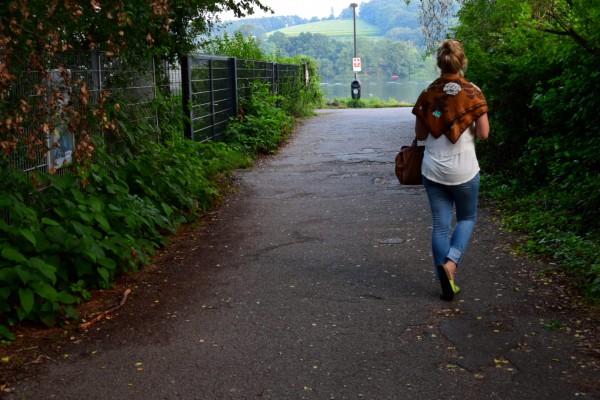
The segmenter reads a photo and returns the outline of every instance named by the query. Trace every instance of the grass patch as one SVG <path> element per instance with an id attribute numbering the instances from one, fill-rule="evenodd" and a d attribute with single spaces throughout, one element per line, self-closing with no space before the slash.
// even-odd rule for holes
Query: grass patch
<path id="1" fill-rule="evenodd" d="M 353 38 L 354 32 L 354 24 L 352 19 L 344 19 L 340 20 L 322 21 L 283 28 L 266 34 L 270 35 L 275 32 L 280 32 L 290 37 L 298 36 L 302 33 L 320 34 L 337 38 Z M 356 31 L 357 37 L 381 37 L 382 33 L 379 28 L 367 22 L 357 18 L 356 23 Z"/>
<path id="2" fill-rule="evenodd" d="M 412 103 L 398 102 L 395 98 L 390 98 L 386 101 L 378 98 L 376 96 L 372 96 L 367 99 L 336 98 L 322 105 L 322 108 L 328 108 L 332 109 L 339 108 L 383 108 L 406 107 L 413 107 Z"/>
<path id="3" fill-rule="evenodd" d="M 519 244 L 518 250 L 530 255 L 553 260 L 563 269 L 572 275 L 591 297 L 600 298 L 600 265 L 598 255 L 600 251 L 600 237 L 599 232 L 586 224 L 570 206 L 566 199 L 573 197 L 571 193 L 561 192 L 551 187 L 541 187 L 533 190 L 524 188 L 515 181 L 511 182 L 499 176 L 484 175 L 481 194 L 494 200 L 496 210 L 502 214 L 502 226 L 510 231 L 525 235 L 525 240 Z"/>

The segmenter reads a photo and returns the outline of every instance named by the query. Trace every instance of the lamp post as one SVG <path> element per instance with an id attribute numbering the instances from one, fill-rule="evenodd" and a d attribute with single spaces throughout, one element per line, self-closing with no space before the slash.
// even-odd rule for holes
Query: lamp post
<path id="1" fill-rule="evenodd" d="M 354 67 L 354 79 L 351 84 L 351 95 L 352 99 L 360 99 L 360 83 L 357 78 L 357 71 Z M 359 5 L 356 3 L 351 3 L 350 5 L 353 9 L 353 27 L 354 49 L 354 59 L 357 60 L 357 54 L 356 31 L 356 7 Z"/>
<path id="2" fill-rule="evenodd" d="M 356 3 L 351 3 L 349 6 L 353 8 L 353 29 L 354 49 L 354 58 L 357 58 L 357 52 L 356 33 L 356 7 L 359 5 Z M 354 72 L 355 77 L 355 81 L 357 78 L 357 74 L 358 73 Z"/>

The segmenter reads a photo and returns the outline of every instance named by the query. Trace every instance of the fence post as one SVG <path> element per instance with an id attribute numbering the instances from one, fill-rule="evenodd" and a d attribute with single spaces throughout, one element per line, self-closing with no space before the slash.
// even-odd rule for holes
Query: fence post
<path id="1" fill-rule="evenodd" d="M 101 68 L 101 64 L 100 59 L 101 55 L 100 51 L 96 50 L 91 50 L 91 78 L 93 87 L 91 89 L 96 95 L 95 99 L 97 100 L 100 98 L 102 90 Z"/>
<path id="2" fill-rule="evenodd" d="M 274 93 L 278 94 L 280 91 L 281 85 L 279 74 L 279 64 L 275 62 L 274 64 L 273 62 L 273 83 Z"/>
<path id="3" fill-rule="evenodd" d="M 229 59 L 229 64 L 230 70 L 229 74 L 230 78 L 231 96 L 231 116 L 234 117 L 238 116 L 239 99 L 238 92 L 237 60 L 234 56 Z"/>
<path id="4" fill-rule="evenodd" d="M 211 139 L 215 139 L 216 135 L 216 119 L 215 112 L 216 114 L 215 104 L 214 81 L 214 62 L 213 58 L 208 60 L 209 66 L 209 86 L 210 110 L 211 120 L 212 132 Z"/>
<path id="5" fill-rule="evenodd" d="M 152 59 L 152 68 L 153 90 L 153 99 L 155 102 L 158 98 L 158 90 L 157 69 L 156 64 L 157 58 L 153 56 Z M 154 117 L 157 130 L 157 138 L 156 136 L 157 143 L 160 139 L 160 128 L 159 113 L 158 109 L 154 109 Z"/>
<path id="6" fill-rule="evenodd" d="M 308 69 L 308 63 L 304 63 L 302 66 L 304 67 L 304 86 L 308 87 L 309 84 L 310 86 L 310 73 Z"/>
<path id="7" fill-rule="evenodd" d="M 190 65 L 191 65 L 190 56 L 182 56 L 180 61 L 181 69 L 182 91 L 182 108 L 185 137 L 191 140 L 194 140 L 193 125 L 192 120 L 193 116 L 192 109 L 192 90 L 191 79 L 192 77 Z"/>

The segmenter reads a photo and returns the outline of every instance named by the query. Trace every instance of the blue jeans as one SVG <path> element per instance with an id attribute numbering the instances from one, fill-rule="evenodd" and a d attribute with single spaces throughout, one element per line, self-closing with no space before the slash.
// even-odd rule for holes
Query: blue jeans
<path id="1" fill-rule="evenodd" d="M 432 244 L 432 250 L 435 265 L 443 264 L 448 260 L 454 261 L 458 265 L 469 243 L 474 227 L 477 215 L 477 200 L 480 181 L 479 172 L 473 179 L 466 183 L 458 185 L 444 185 L 429 180 L 423 176 L 423 183 L 427 193 L 431 209 L 433 221 Z M 451 235 L 454 205 L 456 209 L 456 224 Z"/>

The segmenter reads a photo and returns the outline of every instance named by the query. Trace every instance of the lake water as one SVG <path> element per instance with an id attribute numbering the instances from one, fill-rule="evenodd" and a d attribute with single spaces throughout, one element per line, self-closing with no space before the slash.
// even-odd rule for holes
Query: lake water
<path id="1" fill-rule="evenodd" d="M 401 79 L 397 79 L 365 76 L 358 78 L 361 84 L 361 99 L 366 100 L 373 96 L 383 101 L 387 101 L 393 98 L 399 103 L 414 103 L 420 94 L 436 77 L 413 79 L 409 78 Z M 329 102 L 335 98 L 351 98 L 351 82 L 353 79 L 346 81 L 339 81 L 321 82 L 321 88 L 326 98 Z"/>

